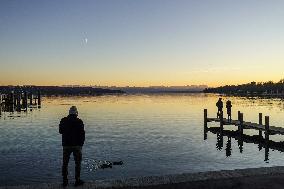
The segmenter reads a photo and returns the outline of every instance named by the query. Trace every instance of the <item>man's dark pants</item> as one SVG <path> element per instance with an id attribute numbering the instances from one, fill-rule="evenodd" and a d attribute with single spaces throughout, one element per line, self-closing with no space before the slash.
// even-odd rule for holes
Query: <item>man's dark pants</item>
<path id="1" fill-rule="evenodd" d="M 80 180 L 81 160 L 82 162 L 82 147 L 80 146 L 63 146 L 63 160 L 62 173 L 63 179 L 66 179 L 67 181 L 68 169 L 68 165 L 71 153 L 73 153 L 73 155 L 75 163 L 75 178 L 76 180 Z"/>

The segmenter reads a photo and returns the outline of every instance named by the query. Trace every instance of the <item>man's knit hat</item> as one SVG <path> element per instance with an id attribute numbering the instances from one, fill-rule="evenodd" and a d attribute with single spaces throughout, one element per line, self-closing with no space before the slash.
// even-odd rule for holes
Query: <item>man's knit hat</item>
<path id="1" fill-rule="evenodd" d="M 76 107 L 77 106 L 72 106 L 71 108 L 70 106 L 69 115 L 78 115 L 78 111 Z"/>

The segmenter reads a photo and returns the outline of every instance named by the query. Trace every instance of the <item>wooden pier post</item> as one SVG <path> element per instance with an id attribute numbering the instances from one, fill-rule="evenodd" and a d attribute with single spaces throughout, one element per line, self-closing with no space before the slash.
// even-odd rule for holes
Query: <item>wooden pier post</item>
<path id="1" fill-rule="evenodd" d="M 9 101 L 8 99 L 9 103 L 9 110 L 10 112 L 14 112 L 14 92 L 12 91 L 9 96 Z"/>
<path id="2" fill-rule="evenodd" d="M 38 91 L 38 105 L 40 107 L 41 106 L 41 94 L 40 91 Z M 206 124 L 207 124 L 207 109 L 206 109 Z M 204 110 L 205 111 L 205 110 Z M 205 112 L 204 112 L 205 113 Z"/>
<path id="3" fill-rule="evenodd" d="M 259 125 L 262 125 L 262 113 L 259 113 Z M 259 130 L 259 136 L 262 137 L 262 132 L 263 131 Z"/>
<path id="4" fill-rule="evenodd" d="M 13 93 L 13 97 L 14 95 L 13 99 L 14 101 L 13 102 L 15 108 L 17 104 L 17 94 L 15 93 Z"/>
<path id="5" fill-rule="evenodd" d="M 21 93 L 17 94 L 16 98 L 17 96 L 17 103 L 15 104 L 17 104 L 16 108 L 17 106 L 17 111 L 20 112 L 21 110 Z"/>
<path id="6" fill-rule="evenodd" d="M 265 116 L 265 161 L 268 161 L 269 159 L 269 116 Z"/>
<path id="7" fill-rule="evenodd" d="M 268 141 L 269 139 L 269 116 L 265 116 L 265 140 Z"/>
<path id="8" fill-rule="evenodd" d="M 13 90 L 10 94 L 9 99 L 9 103 L 10 105 L 14 105 L 14 93 Z"/>
<path id="9" fill-rule="evenodd" d="M 219 116 L 220 120 L 220 128 L 222 132 L 223 130 L 223 111 L 220 111 L 220 118 Z"/>
<path id="10" fill-rule="evenodd" d="M 240 113 L 239 118 L 240 116 L 239 120 L 240 124 L 239 126 L 239 130 L 240 134 L 243 134 L 243 113 Z"/>
<path id="11" fill-rule="evenodd" d="M 29 96 L 30 98 L 30 105 L 34 104 L 33 103 L 33 94 L 31 92 Z"/>
<path id="12" fill-rule="evenodd" d="M 28 96 L 26 91 L 24 92 L 23 103 L 24 109 L 27 110 Z"/>
<path id="13" fill-rule="evenodd" d="M 238 111 L 238 120 L 240 120 L 240 113 L 242 112 Z"/>
<path id="14" fill-rule="evenodd" d="M 263 125 L 263 120 L 262 122 L 263 118 L 263 114 L 261 113 L 259 113 L 259 125 Z M 262 132 L 263 131 L 259 130 L 259 137 L 263 138 L 262 137 Z M 258 144 L 258 146 L 259 152 L 262 148 L 262 145 L 260 144 Z"/>
<path id="15" fill-rule="evenodd" d="M 208 119 L 207 118 L 208 116 L 207 109 L 204 109 L 204 140 L 207 140 L 207 136 L 208 128 L 207 123 Z"/>
<path id="16" fill-rule="evenodd" d="M 207 128 L 207 123 L 208 119 L 207 118 L 208 114 L 207 113 L 207 109 L 204 109 L 204 128 L 208 129 Z"/>

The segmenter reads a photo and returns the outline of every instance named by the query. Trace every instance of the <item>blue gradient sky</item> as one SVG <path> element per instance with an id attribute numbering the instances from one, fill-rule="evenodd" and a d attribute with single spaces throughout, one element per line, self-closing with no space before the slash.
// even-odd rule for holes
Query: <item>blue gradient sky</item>
<path id="1" fill-rule="evenodd" d="M 202 0 L 198 1 L 180 0 L 88 0 L 81 1 L 67 0 L 56 1 L 52 0 L 0 0 L 0 85 L 15 84 L 57 85 L 67 84 L 132 86 L 206 84 L 213 86 L 225 84 L 234 84 L 255 81 L 279 80 L 283 78 L 284 62 L 284 0 Z"/>

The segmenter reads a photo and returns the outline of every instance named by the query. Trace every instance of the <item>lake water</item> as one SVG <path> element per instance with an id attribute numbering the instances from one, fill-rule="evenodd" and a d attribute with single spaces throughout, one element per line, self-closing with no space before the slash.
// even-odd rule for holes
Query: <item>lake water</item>
<path id="1" fill-rule="evenodd" d="M 208 117 L 213 117 L 217 114 L 215 105 L 218 95 L 194 94 L 160 94 L 158 95 L 131 95 L 88 97 L 57 97 L 43 98 L 41 109 L 30 111 L 20 114 L 2 113 L 0 120 L 0 185 L 32 184 L 46 182 L 61 182 L 61 167 L 62 155 L 61 136 L 58 132 L 58 125 L 61 118 L 66 116 L 71 105 L 77 105 L 79 112 L 79 117 L 84 121 L 86 133 L 86 140 L 83 148 L 82 179 L 89 181 L 99 179 L 112 179 L 156 175 L 200 172 L 218 170 L 269 166 L 284 166 L 284 154 L 278 151 L 269 150 L 269 160 L 265 160 L 264 149 L 259 150 L 256 144 L 243 143 L 243 150 L 241 154 L 237 141 L 231 138 L 231 155 L 226 154 L 227 137 L 223 138 L 224 145 L 221 149 L 217 144 L 217 136 L 209 132 L 208 139 L 204 141 L 203 118 L 203 109 L 208 108 Z M 284 102 L 280 99 L 267 99 L 232 97 L 223 97 L 224 100 L 231 99 L 233 106 L 233 119 L 236 119 L 238 110 L 244 113 L 244 120 L 258 122 L 258 113 L 261 112 L 265 115 L 269 115 L 271 125 L 284 126 Z M 125 163 L 121 166 L 115 166 L 111 169 L 96 169 L 96 162 L 105 160 L 114 161 L 121 161 Z M 72 156 L 69 166 L 69 177 L 71 181 L 74 176 L 74 164 Z M 271 140 L 280 141 L 284 140 L 284 136 L 271 136 Z M 259 133 L 256 131 L 244 131 L 251 135 Z M 209 123 L 208 126 L 218 126 L 218 123 Z"/>

